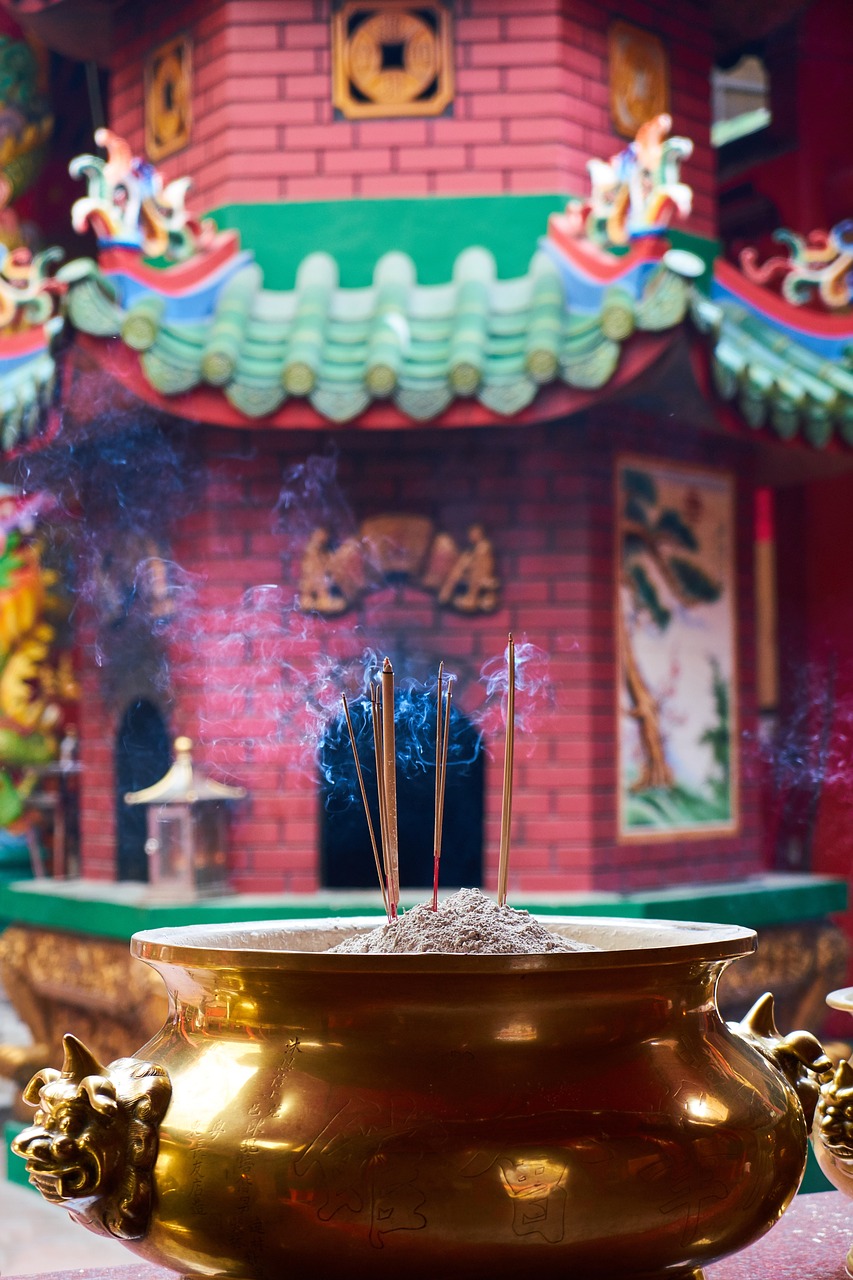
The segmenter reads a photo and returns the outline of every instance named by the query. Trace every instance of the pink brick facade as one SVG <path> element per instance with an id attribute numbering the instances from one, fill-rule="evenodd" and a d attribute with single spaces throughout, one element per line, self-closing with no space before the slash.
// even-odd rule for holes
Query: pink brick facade
<path id="1" fill-rule="evenodd" d="M 748 770 L 741 779 L 741 831 L 724 839 L 618 844 L 616 813 L 616 656 L 614 650 L 614 459 L 620 451 L 636 453 L 650 423 L 627 424 L 623 408 L 618 425 L 603 412 L 587 432 L 574 423 L 467 431 L 230 433 L 199 424 L 193 430 L 202 486 L 175 530 L 171 553 L 186 580 L 169 634 L 170 692 L 159 699 L 171 733 L 187 733 L 196 741 L 198 762 L 247 787 L 250 798 L 235 810 L 231 873 L 235 890 L 309 892 L 319 887 L 320 804 L 313 755 L 317 727 L 296 704 L 318 685 L 316 662 L 358 660 L 369 643 L 395 656 L 403 674 L 429 680 L 441 658 L 458 674 L 461 710 L 476 715 L 484 696 L 478 677 L 484 662 L 502 652 L 509 629 L 549 653 L 557 705 L 537 711 L 531 733 L 519 739 L 511 884 L 514 891 L 620 890 L 734 877 L 760 871 L 757 788 Z M 683 175 L 696 192 L 690 230 L 706 236 L 715 231 L 708 83 L 713 48 L 709 20 L 693 10 L 688 22 L 666 5 L 631 0 L 617 10 L 580 0 L 454 0 L 456 99 L 444 117 L 354 122 L 336 118 L 331 105 L 329 0 L 175 0 L 170 15 L 142 0 L 114 41 L 108 123 L 143 152 L 142 73 L 148 51 L 178 32 L 191 35 L 194 50 L 193 127 L 190 145 L 161 165 L 165 177 L 192 176 L 196 210 L 245 203 L 380 197 L 587 192 L 587 161 L 625 146 L 610 124 L 607 37 L 612 19 L 628 19 L 658 32 L 669 48 L 674 130 L 692 137 L 696 150 Z M 476 519 L 493 539 L 504 589 L 498 613 L 474 619 L 449 612 L 414 587 L 388 587 L 336 621 L 292 616 L 300 550 L 277 525 L 276 504 L 285 469 L 323 451 L 331 435 L 340 451 L 339 482 L 357 520 L 386 511 L 427 515 L 459 540 Z M 116 871 L 114 752 L 121 707 L 106 706 L 93 665 L 85 661 L 82 717 L 84 875 L 112 878 Z M 754 739 L 751 609 L 751 492 L 746 481 L 740 496 L 740 711 L 747 740 Z M 495 882 L 501 802 L 501 741 L 487 739 L 484 834 L 485 881 Z M 690 458 L 743 471 L 744 451 L 706 450 L 692 435 Z M 685 431 L 662 437 L 654 424 L 657 456 L 683 456 Z"/>
<path id="2" fill-rule="evenodd" d="M 167 177 L 191 174 L 195 184 L 194 206 L 204 210 L 240 202 L 543 192 L 587 193 L 586 161 L 592 156 L 608 157 L 626 144 L 612 130 L 608 102 L 607 28 L 613 18 L 623 18 L 657 31 L 669 47 L 674 130 L 692 138 L 697 148 L 684 175 L 696 192 L 690 229 L 701 235 L 715 234 L 714 160 L 710 145 L 709 73 L 712 59 L 710 20 L 694 7 L 688 17 L 666 4 L 629 0 L 617 9 L 583 0 L 536 0 L 521 11 L 515 0 L 455 0 L 456 97 L 449 114 L 436 119 L 352 121 L 336 119 L 331 105 L 329 0 L 176 0 L 169 18 L 158 4 L 155 21 L 147 21 L 147 4 L 134 5 L 117 40 L 111 75 L 110 124 L 139 152 L 143 151 L 142 67 L 149 48 L 179 32 L 191 34 L 194 45 L 194 124 L 190 146 L 162 164 Z"/>
<path id="3" fill-rule="evenodd" d="M 478 678 L 483 662 L 501 652 L 509 629 L 548 652 L 557 703 L 539 710 L 518 745 L 511 886 L 514 892 L 617 890 L 736 878 L 761 871 L 757 782 L 746 758 L 741 780 L 741 831 L 732 838 L 618 844 L 616 825 L 616 659 L 614 649 L 614 460 L 620 451 L 636 452 L 642 422 L 627 423 L 622 409 L 618 425 L 603 415 L 596 423 L 436 433 L 424 429 L 395 436 L 339 433 L 339 485 L 357 520 L 390 510 L 426 515 L 460 539 L 471 520 L 482 521 L 492 537 L 504 586 L 500 610 L 473 619 L 438 608 L 433 596 L 409 586 L 386 588 L 337 620 L 287 616 L 297 582 L 300 542 L 278 531 L 275 510 L 284 471 L 325 447 L 325 437 L 206 430 L 200 445 L 202 486 L 176 530 L 172 551 L 189 584 L 169 632 L 174 703 L 164 705 L 170 730 L 194 737 L 199 762 L 247 786 L 251 797 L 237 809 L 233 831 L 232 882 L 235 889 L 310 891 L 318 887 L 320 803 L 310 741 L 300 741 L 305 721 L 292 705 L 316 685 L 317 659 L 358 659 L 370 641 L 397 656 L 400 673 L 430 679 L 441 657 L 459 676 L 459 706 L 470 715 L 484 700 Z M 107 712 L 99 694 L 97 670 L 87 663 L 81 730 L 84 772 L 84 875 L 109 878 L 115 874 L 113 752 L 119 711 Z M 745 758 L 755 740 L 749 455 L 736 445 L 687 443 L 685 429 L 665 437 L 655 428 L 655 454 L 727 467 L 739 477 L 739 704 Z M 487 742 L 484 848 L 486 884 L 494 887 L 499 834 L 502 737 L 493 730 Z M 334 712 L 339 690 L 333 689 L 327 704 Z"/>

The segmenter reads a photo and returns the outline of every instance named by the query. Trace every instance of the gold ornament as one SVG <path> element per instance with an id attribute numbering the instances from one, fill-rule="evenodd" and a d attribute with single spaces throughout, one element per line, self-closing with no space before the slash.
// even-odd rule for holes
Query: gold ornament
<path id="1" fill-rule="evenodd" d="M 618 21 L 612 23 L 609 32 L 609 59 L 611 115 L 615 129 L 620 135 L 633 139 L 638 129 L 647 121 L 658 115 L 669 111 L 669 63 L 667 51 L 661 40 L 653 34 L 626 22 Z"/>
<path id="2" fill-rule="evenodd" d="M 188 145 L 190 140 L 192 112 L 191 91 L 191 74 L 192 54 L 190 41 L 184 36 L 160 46 L 151 53 L 145 64 L 145 144 L 148 157 L 155 162 L 171 155 Z"/>
<path id="3" fill-rule="evenodd" d="M 348 0 L 333 17 L 333 103 L 347 118 L 360 118 L 439 114 L 453 101 L 453 62 L 449 10 L 439 3 L 412 4 L 402 0 L 387 0 L 383 3 Z"/>

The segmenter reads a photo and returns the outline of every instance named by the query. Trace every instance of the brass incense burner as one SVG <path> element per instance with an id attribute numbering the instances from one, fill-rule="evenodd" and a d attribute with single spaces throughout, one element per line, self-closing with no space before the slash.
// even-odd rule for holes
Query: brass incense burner
<path id="1" fill-rule="evenodd" d="M 141 1257 L 191 1276 L 271 1280 L 305 1271 L 333 1280 L 376 1278 L 498 1280 L 515 1276 L 700 1280 L 704 1263 L 743 1247 L 774 1225 L 794 1195 L 804 1170 L 808 1126 L 827 1061 L 813 1036 L 777 1034 L 769 996 L 739 1028 L 723 1024 L 715 1004 L 715 984 L 725 965 L 755 948 L 751 930 L 703 924 L 557 918 L 546 921 L 551 929 L 603 947 L 603 951 L 506 956 L 324 954 L 325 948 L 378 920 L 293 922 L 155 930 L 135 935 L 131 951 L 159 971 L 170 994 L 170 1018 L 138 1055 L 103 1067 L 71 1036 L 63 1069 L 39 1071 L 24 1095 L 37 1108 L 34 1125 L 14 1141 L 37 1187 L 91 1229 L 123 1239 Z"/>
<path id="2" fill-rule="evenodd" d="M 831 1183 L 847 1197 L 853 1198 L 853 1057 L 839 1062 L 831 1076 L 823 1082 L 814 1122 L 812 1141 L 818 1164 Z M 832 991 L 826 998 L 831 1007 L 853 1014 L 853 987 Z M 847 1273 L 853 1276 L 853 1245 L 846 1258 Z"/>

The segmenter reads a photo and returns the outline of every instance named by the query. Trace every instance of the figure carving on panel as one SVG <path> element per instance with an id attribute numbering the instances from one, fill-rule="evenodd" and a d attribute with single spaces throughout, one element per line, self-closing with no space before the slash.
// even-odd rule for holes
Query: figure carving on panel
<path id="1" fill-rule="evenodd" d="M 304 611 L 314 611 L 328 615 L 340 614 L 362 593 L 365 583 L 364 552 L 359 538 L 349 537 L 333 549 L 329 531 L 319 527 L 310 536 L 303 556 L 299 588 L 299 608 Z"/>
<path id="2" fill-rule="evenodd" d="M 440 605 L 468 614 L 490 612 L 497 607 L 500 589 L 493 546 L 481 524 L 470 525 L 467 545 L 461 548 L 449 533 L 435 531 L 431 522 L 421 517 L 385 515 L 365 520 L 358 531 L 334 547 L 328 529 L 318 527 L 309 537 L 302 559 L 298 597 L 300 609 L 332 616 L 343 612 L 366 593 L 371 585 L 378 587 L 390 581 L 406 580 L 436 595 Z"/>
<path id="3" fill-rule="evenodd" d="M 458 556 L 456 562 L 438 592 L 438 601 L 444 605 L 450 605 L 462 612 L 470 613 L 491 611 L 497 606 L 499 589 L 494 553 L 492 545 L 481 525 L 475 524 L 468 529 L 468 545 Z"/>

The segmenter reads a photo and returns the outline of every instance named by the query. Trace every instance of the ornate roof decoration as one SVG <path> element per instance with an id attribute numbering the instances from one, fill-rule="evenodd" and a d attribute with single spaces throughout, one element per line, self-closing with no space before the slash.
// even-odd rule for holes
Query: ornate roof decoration
<path id="1" fill-rule="evenodd" d="M 566 231 L 579 239 L 587 238 L 600 245 L 620 247 L 646 236 L 664 236 L 674 217 L 686 219 L 692 210 L 692 189 L 680 179 L 681 162 L 693 154 L 693 142 L 685 137 L 670 137 L 672 117 L 662 112 L 642 125 L 632 143 L 608 160 L 592 159 L 587 164 L 592 189 L 588 200 L 570 200 L 566 210 Z"/>
<path id="2" fill-rule="evenodd" d="M 804 237 L 784 227 L 775 231 L 772 238 L 787 248 L 787 253 L 773 256 L 761 264 L 755 247 L 744 249 L 740 255 L 741 268 L 747 279 L 758 285 L 777 287 L 787 302 L 794 306 L 821 304 L 829 311 L 849 307 L 853 299 L 851 272 L 853 265 L 853 219 L 845 219 L 829 230 L 814 230 Z"/>
<path id="3" fill-rule="evenodd" d="M 716 262 L 710 299 L 694 294 L 692 316 L 711 344 L 713 384 L 722 398 L 735 404 L 749 425 L 755 429 L 768 425 L 785 441 L 800 436 L 815 447 L 824 447 L 835 438 L 853 446 L 853 316 L 808 312 L 754 282 L 724 261 Z"/>
<path id="4" fill-rule="evenodd" d="M 273 418 L 291 398 L 307 399 L 322 419 L 337 423 L 352 422 L 378 401 L 393 404 L 405 418 L 420 422 L 437 418 L 457 399 L 475 400 L 492 414 L 509 417 L 530 406 L 540 389 L 554 382 L 589 391 L 605 386 L 616 371 L 623 343 L 638 329 L 657 333 L 679 323 L 687 310 L 689 287 L 660 242 L 623 257 L 555 251 L 552 235 L 534 255 L 526 276 L 500 281 L 492 254 L 475 246 L 457 256 L 451 280 L 441 285 L 419 285 L 414 261 L 402 252 L 389 252 L 378 260 L 370 288 L 341 289 L 336 261 L 327 253 L 311 253 L 299 265 L 293 290 L 265 290 L 261 270 L 233 233 L 213 234 L 207 225 L 194 222 L 184 210 L 185 182 L 161 188 L 155 169 L 132 156 L 123 140 L 99 130 L 98 140 L 109 146 L 109 159 L 83 156 L 72 163 L 72 172 L 89 178 L 89 195 L 73 207 L 74 226 L 94 225 L 101 243 L 100 260 L 74 262 L 61 274 L 68 287 L 68 316 L 77 331 L 95 338 L 121 338 L 129 352 L 138 354 L 138 373 L 156 396 L 170 398 L 215 390 L 244 422 Z M 140 255 L 162 253 L 166 244 L 179 264 L 153 268 Z"/>
<path id="5" fill-rule="evenodd" d="M 72 209 L 75 227 L 94 226 L 101 242 L 97 261 L 78 259 L 49 277 L 55 251 L 32 258 L 22 249 L 0 258 L 0 448 L 19 447 L 42 423 L 54 373 L 49 344 L 63 321 L 53 313 L 59 291 L 65 288 L 64 314 L 76 331 L 74 346 L 133 395 L 165 411 L 212 423 L 279 426 L 352 423 L 395 427 L 438 420 L 450 426 L 512 418 L 519 422 L 572 411 L 607 385 L 621 386 L 649 365 L 691 308 L 698 330 L 709 338 L 714 382 L 722 398 L 736 403 L 748 424 L 823 446 L 834 437 L 853 445 L 853 317 L 797 305 L 816 290 L 834 304 L 846 282 L 850 227 L 842 223 L 823 239 L 779 233 L 792 255 L 760 266 L 747 256 L 744 273 L 718 260 L 708 298 L 691 283 L 705 270 L 700 257 L 669 245 L 665 232 L 672 218 L 689 210 L 692 192 L 679 179 L 680 161 L 692 151 L 689 139 L 669 138 L 671 119 L 661 114 L 639 131 L 637 141 L 607 165 L 593 161 L 593 197 L 553 215 L 524 275 L 500 280 L 493 254 L 478 245 L 459 252 L 446 283 L 421 285 L 413 258 L 396 249 L 379 257 L 369 286 L 341 288 L 336 260 L 325 251 L 303 257 L 290 290 L 266 289 L 261 268 L 233 231 L 219 233 L 186 211 L 186 181 L 167 184 L 114 135 L 98 132 L 108 157 L 80 156 L 71 170 L 88 178 L 89 194 Z M 338 548 L 317 545 L 318 583 L 337 582 Z M 762 286 L 782 273 L 782 295 Z"/>
<path id="6" fill-rule="evenodd" d="M 192 740 L 184 736 L 179 736 L 174 741 L 175 759 L 165 775 L 149 787 L 137 791 L 125 793 L 125 803 L 132 805 L 153 804 L 170 805 L 239 800 L 247 794 L 245 788 L 220 783 L 195 767 L 192 757 Z"/>
<path id="7" fill-rule="evenodd" d="M 127 142 L 108 129 L 100 128 L 95 133 L 95 144 L 107 150 L 107 158 L 86 154 L 75 158 L 68 167 L 71 177 L 87 179 L 88 194 L 72 205 L 72 225 L 79 234 L 91 226 L 101 248 L 120 247 L 136 250 L 150 257 L 165 257 L 171 261 L 183 261 L 208 245 L 214 239 L 216 228 L 211 221 L 200 221 L 191 216 L 185 205 L 191 179 L 181 178 L 164 185 L 159 171 L 147 161 L 133 155 Z"/>
<path id="8" fill-rule="evenodd" d="M 21 247 L 10 250 L 0 243 L 0 449 L 9 451 L 19 447 L 44 430 L 55 379 L 53 348 L 64 323 L 58 312 L 59 300 L 66 286 L 50 273 L 51 267 L 63 257 L 61 249 L 51 248 L 33 255 L 28 248 Z"/>

